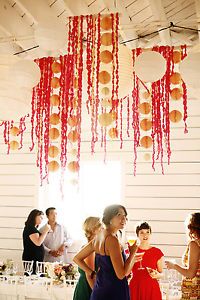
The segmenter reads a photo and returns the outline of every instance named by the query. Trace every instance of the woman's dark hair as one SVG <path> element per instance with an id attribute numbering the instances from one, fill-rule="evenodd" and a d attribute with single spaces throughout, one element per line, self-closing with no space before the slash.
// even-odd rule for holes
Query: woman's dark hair
<path id="1" fill-rule="evenodd" d="M 186 225 L 189 230 L 189 233 L 190 237 L 193 237 L 194 233 L 199 239 L 200 237 L 200 214 L 199 212 L 197 213 L 193 213 L 189 215 L 189 216 L 186 220 Z"/>
<path id="2" fill-rule="evenodd" d="M 36 217 L 42 215 L 43 215 L 45 214 L 41 211 L 37 209 L 32 210 L 29 214 L 29 215 L 25 223 L 25 226 L 35 226 L 36 223 L 35 222 Z"/>
<path id="3" fill-rule="evenodd" d="M 125 207 L 121 205 L 115 204 L 113 205 L 111 205 L 105 208 L 103 215 L 102 221 L 106 226 L 110 225 L 110 222 L 114 216 L 116 216 L 119 212 L 119 210 L 120 208 L 124 210 L 126 216 L 127 216 L 127 212 Z"/>
<path id="4" fill-rule="evenodd" d="M 151 230 L 150 231 L 151 234 L 152 232 L 152 230 L 150 225 L 146 222 L 141 222 L 143 223 L 138 224 L 136 228 L 136 235 L 138 236 L 139 235 L 139 231 L 143 229 Z"/>

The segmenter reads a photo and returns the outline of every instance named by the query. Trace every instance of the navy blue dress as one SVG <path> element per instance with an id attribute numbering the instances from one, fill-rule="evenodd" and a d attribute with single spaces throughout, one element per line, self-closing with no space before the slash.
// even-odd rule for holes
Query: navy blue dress
<path id="1" fill-rule="evenodd" d="M 106 255 L 101 255 L 96 253 L 96 261 L 98 269 L 96 280 L 90 299 L 91 300 L 130 300 L 129 289 L 128 283 L 126 277 L 125 277 L 121 280 L 117 277 L 111 261 L 110 256 Z M 124 252 L 122 252 L 122 255 L 125 262 L 126 257 Z"/>

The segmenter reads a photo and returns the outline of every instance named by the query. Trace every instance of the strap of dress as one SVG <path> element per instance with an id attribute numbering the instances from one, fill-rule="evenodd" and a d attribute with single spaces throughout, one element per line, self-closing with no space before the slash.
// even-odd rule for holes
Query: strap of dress
<path id="1" fill-rule="evenodd" d="M 109 234 L 105 237 L 104 244 L 104 253 L 106 256 L 106 249 L 105 249 L 107 237 L 111 235 Z"/>

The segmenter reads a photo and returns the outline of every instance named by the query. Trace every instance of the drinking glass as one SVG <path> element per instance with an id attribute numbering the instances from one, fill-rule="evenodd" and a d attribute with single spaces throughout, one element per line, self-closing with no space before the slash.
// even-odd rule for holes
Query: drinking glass
<path id="1" fill-rule="evenodd" d="M 46 273 L 46 266 L 45 262 L 40 262 L 36 261 L 36 273 L 39 278 L 41 275 L 45 275 Z"/>
<path id="2" fill-rule="evenodd" d="M 144 252 L 139 252 L 134 255 L 139 258 L 141 257 L 141 259 L 139 263 L 140 263 L 140 265 L 138 269 L 139 270 L 144 270 L 145 269 L 142 265 L 142 261 L 143 255 L 146 253 Z"/>
<path id="3" fill-rule="evenodd" d="M 23 259 L 22 263 L 23 261 L 24 273 L 26 273 L 30 276 L 32 274 L 33 270 L 33 261 L 24 261 Z"/>

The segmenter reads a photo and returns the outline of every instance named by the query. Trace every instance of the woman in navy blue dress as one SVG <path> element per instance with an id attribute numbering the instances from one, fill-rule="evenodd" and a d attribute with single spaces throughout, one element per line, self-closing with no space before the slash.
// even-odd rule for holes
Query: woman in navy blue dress
<path id="1" fill-rule="evenodd" d="M 104 211 L 102 222 L 105 224 L 105 229 L 92 241 L 81 250 L 74 258 L 74 262 L 78 264 L 80 268 L 92 277 L 96 276 L 96 281 L 91 296 L 90 300 L 128 300 L 130 299 L 128 283 L 126 278 L 130 273 L 135 261 L 135 257 L 134 256 L 137 249 L 136 243 L 130 247 L 130 254 L 127 260 L 125 259 L 125 255 L 117 236 L 117 232 L 123 229 L 126 224 L 127 214 L 125 207 L 118 205 L 110 205 Z M 86 264 L 84 260 L 94 251 L 96 255 L 96 264 L 98 269 L 97 273 Z"/>

